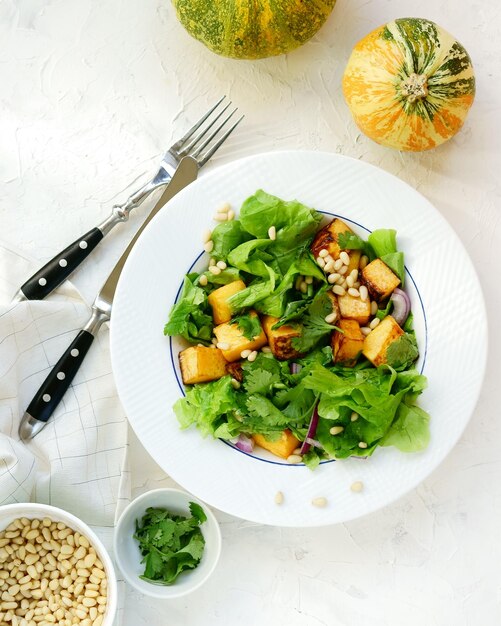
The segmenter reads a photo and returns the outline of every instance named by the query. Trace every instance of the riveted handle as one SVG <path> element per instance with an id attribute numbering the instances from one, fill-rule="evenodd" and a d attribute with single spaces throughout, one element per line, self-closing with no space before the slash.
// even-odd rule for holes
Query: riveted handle
<path id="1" fill-rule="evenodd" d="M 40 300 L 44 298 L 65 280 L 86 258 L 96 247 L 103 238 L 104 235 L 100 229 L 96 227 L 89 231 L 58 254 L 25 282 L 20 289 L 25 298 L 29 300 Z"/>
<path id="2" fill-rule="evenodd" d="M 33 418 L 43 422 L 47 422 L 71 384 L 83 361 L 95 337 L 86 330 L 81 330 L 58 361 L 38 390 L 29 405 L 26 411 Z"/>

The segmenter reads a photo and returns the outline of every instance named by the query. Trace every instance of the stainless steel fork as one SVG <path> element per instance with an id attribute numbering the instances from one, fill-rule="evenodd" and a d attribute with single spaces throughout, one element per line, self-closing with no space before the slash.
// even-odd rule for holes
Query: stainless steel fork
<path id="1" fill-rule="evenodd" d="M 226 126 L 236 112 L 236 107 L 221 120 L 231 105 L 231 101 L 224 105 L 225 95 L 203 115 L 184 136 L 173 144 L 163 155 L 158 171 L 153 178 L 134 193 L 123 204 L 114 206 L 110 215 L 103 222 L 80 237 L 53 258 L 23 284 L 14 297 L 14 301 L 43 299 L 59 285 L 83 262 L 102 240 L 116 225 L 129 219 L 130 212 L 144 202 L 155 190 L 168 184 L 183 157 L 190 156 L 195 159 L 199 168 L 203 167 L 233 131 L 243 118 L 242 116 L 223 132 Z"/>

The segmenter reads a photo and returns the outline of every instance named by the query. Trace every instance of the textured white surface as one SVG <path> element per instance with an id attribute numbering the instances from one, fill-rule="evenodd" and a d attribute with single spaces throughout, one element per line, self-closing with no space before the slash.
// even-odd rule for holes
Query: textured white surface
<path id="1" fill-rule="evenodd" d="M 497 0 L 423 0 L 417 5 L 409 0 L 339 0 L 332 16 L 314 41 L 289 56 L 257 62 L 237 62 L 216 57 L 192 40 L 178 25 L 168 0 L 1 0 L 0 5 L 0 184 L 0 238 L 43 261 L 106 215 L 112 202 L 123 199 L 142 172 L 153 171 L 159 153 L 220 94 L 227 91 L 246 113 L 246 123 L 214 161 L 213 167 L 241 156 L 274 149 L 310 148 L 343 153 L 376 164 L 402 178 L 423 193 L 451 223 L 472 257 L 485 291 L 491 329 L 495 331 L 501 296 L 497 267 L 500 246 L 501 68 L 499 61 L 501 6 Z M 219 515 L 223 531 L 223 558 L 211 581 L 193 596 L 164 605 L 130 594 L 126 625 L 215 626 L 221 624 L 296 626 L 423 626 L 494 626 L 501 622 L 501 592 L 499 522 L 501 511 L 499 391 L 501 340 L 492 331 L 487 375 L 477 411 L 459 444 L 436 472 L 414 492 L 379 513 L 345 525 L 307 531 L 264 528 Z M 350 118 L 339 89 L 342 71 L 353 44 L 374 27 L 390 19 L 418 14 L 436 21 L 458 37 L 472 55 L 477 75 L 477 98 L 462 133 L 438 150 L 418 155 L 402 154 L 381 148 L 360 135 Z M 96 252 L 91 263 L 76 276 L 75 283 L 90 299 L 134 230 L 144 209 L 126 226 L 115 231 L 108 246 Z M 163 475 L 131 437 L 137 491 L 164 483 Z"/>

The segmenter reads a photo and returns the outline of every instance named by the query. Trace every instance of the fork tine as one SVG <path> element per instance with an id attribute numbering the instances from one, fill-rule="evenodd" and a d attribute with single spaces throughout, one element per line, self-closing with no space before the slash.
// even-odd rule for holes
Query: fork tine
<path id="1" fill-rule="evenodd" d="M 222 136 L 201 158 L 202 159 L 197 159 L 200 168 L 215 154 L 215 153 L 226 140 L 239 124 L 245 116 L 243 114 Z M 236 110 L 235 110 L 220 127 L 221 128 Z"/>
<path id="2" fill-rule="evenodd" d="M 171 146 L 170 150 L 178 152 L 186 142 L 200 127 L 215 110 L 221 103 L 226 97 L 226 95 L 223 95 L 214 106 L 207 111 L 185 134 L 185 135 Z M 227 108 L 228 104 L 223 111 Z"/>
<path id="3" fill-rule="evenodd" d="M 199 156 L 204 148 L 206 148 L 212 140 L 221 130 L 235 113 L 239 109 L 235 108 L 222 122 L 209 136 L 194 152 L 191 152 L 191 156 L 195 158 Z"/>
<path id="4" fill-rule="evenodd" d="M 192 139 L 190 143 L 186 146 L 179 152 L 179 156 L 182 157 L 188 155 L 199 142 L 203 139 L 206 134 L 214 125 L 221 117 L 229 107 L 231 104 L 231 100 L 210 123 L 209 125 L 202 130 Z"/>

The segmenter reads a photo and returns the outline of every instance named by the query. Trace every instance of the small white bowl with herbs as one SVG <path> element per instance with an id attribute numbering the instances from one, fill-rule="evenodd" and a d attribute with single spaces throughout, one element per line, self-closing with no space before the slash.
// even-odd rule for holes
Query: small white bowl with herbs
<path id="1" fill-rule="evenodd" d="M 161 599 L 174 599 L 195 591 L 210 577 L 218 562 L 221 550 L 221 532 L 216 518 L 206 505 L 186 492 L 175 489 L 165 488 L 146 492 L 131 502 L 121 515 L 115 530 L 114 549 L 116 561 L 127 582 L 142 594 Z"/>

